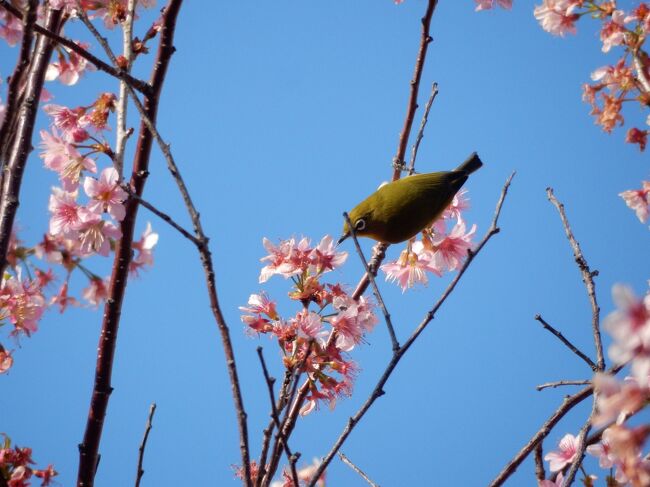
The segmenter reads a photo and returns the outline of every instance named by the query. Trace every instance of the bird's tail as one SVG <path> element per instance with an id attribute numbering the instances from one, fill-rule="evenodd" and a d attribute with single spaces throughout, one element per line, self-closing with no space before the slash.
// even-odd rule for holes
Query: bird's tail
<path id="1" fill-rule="evenodd" d="M 474 172 L 480 168 L 483 164 L 477 153 L 473 152 L 462 164 L 455 169 L 455 171 L 461 171 L 467 173 L 465 174 L 470 174 Z"/>

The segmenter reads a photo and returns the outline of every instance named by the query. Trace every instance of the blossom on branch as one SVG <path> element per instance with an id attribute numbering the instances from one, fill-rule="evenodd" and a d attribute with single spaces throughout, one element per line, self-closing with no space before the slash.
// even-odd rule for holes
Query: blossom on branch
<path id="1" fill-rule="evenodd" d="M 575 22 L 579 17 L 574 12 L 582 2 L 579 0 L 543 0 L 543 4 L 534 8 L 534 16 L 540 23 L 544 30 L 554 35 L 564 36 L 567 33 L 576 34 Z"/>
<path id="2" fill-rule="evenodd" d="M 550 463 L 549 467 L 552 472 L 557 472 L 562 470 L 567 465 L 573 462 L 577 453 L 578 441 L 574 435 L 570 434 L 566 434 L 559 442 L 559 450 L 547 453 L 543 458 Z"/>
<path id="3" fill-rule="evenodd" d="M 650 215 L 650 181 L 642 181 L 642 188 L 637 190 L 628 190 L 619 194 L 623 199 L 628 207 L 633 210 L 634 210 L 641 223 L 645 223 Z"/>

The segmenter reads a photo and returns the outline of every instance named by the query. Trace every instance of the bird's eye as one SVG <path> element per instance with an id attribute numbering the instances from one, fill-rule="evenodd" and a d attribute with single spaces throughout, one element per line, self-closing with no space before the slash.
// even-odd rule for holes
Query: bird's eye
<path id="1" fill-rule="evenodd" d="M 358 219 L 355 224 L 355 230 L 358 231 L 362 231 L 365 229 L 366 225 L 366 223 L 364 219 Z"/>

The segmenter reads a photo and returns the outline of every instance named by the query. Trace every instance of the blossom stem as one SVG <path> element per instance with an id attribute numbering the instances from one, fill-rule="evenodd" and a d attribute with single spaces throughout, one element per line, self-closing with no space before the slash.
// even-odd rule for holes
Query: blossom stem
<path id="1" fill-rule="evenodd" d="M 428 121 L 428 116 L 433 103 L 438 93 L 438 85 L 436 81 L 432 85 L 431 93 L 429 98 L 425 106 L 425 108 L 421 123 L 416 137 L 415 142 L 412 148 L 411 158 L 408 171 L 410 176 L 414 173 L 415 169 L 415 163 L 419 147 L 422 139 L 424 135 L 424 130 Z"/>

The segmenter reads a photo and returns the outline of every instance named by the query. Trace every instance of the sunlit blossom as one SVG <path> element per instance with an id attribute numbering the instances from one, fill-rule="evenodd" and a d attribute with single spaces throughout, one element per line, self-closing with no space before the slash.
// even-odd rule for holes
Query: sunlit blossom
<path id="1" fill-rule="evenodd" d="M 629 208 L 635 211 L 636 215 L 642 223 L 645 223 L 650 215 L 650 181 L 642 181 L 642 188 L 637 190 L 628 190 L 619 194 L 623 199 Z"/>
<path id="2" fill-rule="evenodd" d="M 576 455 L 578 446 L 578 440 L 573 434 L 567 434 L 559 441 L 559 449 L 548 453 L 544 456 L 544 460 L 549 461 L 549 467 L 552 472 L 558 472 L 573 461 Z"/>
<path id="3" fill-rule="evenodd" d="M 574 13 L 576 9 L 581 2 L 578 0 L 543 0 L 543 4 L 534 8 L 534 16 L 540 23 L 543 29 L 548 32 L 555 35 L 563 36 L 567 33 L 576 34 L 575 22 L 579 17 Z"/>
<path id="4" fill-rule="evenodd" d="M 126 199 L 127 193 L 119 186 L 119 175 L 114 167 L 108 167 L 102 171 L 98 180 L 91 177 L 86 177 L 83 186 L 86 193 L 91 199 L 87 206 L 88 210 L 98 213 L 107 212 L 118 221 L 123 221 L 125 214 L 125 208 L 122 202 Z"/>

